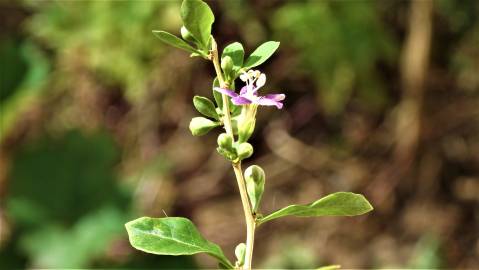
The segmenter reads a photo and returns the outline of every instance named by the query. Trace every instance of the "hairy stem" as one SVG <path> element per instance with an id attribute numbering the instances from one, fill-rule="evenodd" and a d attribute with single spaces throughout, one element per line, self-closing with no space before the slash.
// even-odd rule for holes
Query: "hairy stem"
<path id="1" fill-rule="evenodd" d="M 241 162 L 233 163 L 232 164 L 237 181 L 244 212 L 247 232 L 246 243 L 246 248 L 244 264 L 242 269 L 247 270 L 251 270 L 254 243 L 255 225 L 255 219 L 252 211 L 251 202 L 250 204 L 246 189 L 246 185 L 241 167 Z M 213 63 L 221 89 L 222 88 L 229 88 L 228 82 L 225 81 L 220 66 L 217 45 L 216 41 L 212 37 L 212 43 L 211 60 Z M 232 128 L 228 97 L 224 94 L 222 94 L 223 108 L 223 122 L 226 132 L 234 138 Z"/>

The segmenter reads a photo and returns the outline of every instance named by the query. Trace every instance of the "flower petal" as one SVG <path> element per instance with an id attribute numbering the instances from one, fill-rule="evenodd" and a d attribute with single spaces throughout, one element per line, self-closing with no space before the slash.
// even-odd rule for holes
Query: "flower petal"
<path id="1" fill-rule="evenodd" d="M 240 95 L 242 95 L 246 94 L 248 90 L 248 86 L 243 86 L 240 91 Z"/>
<path id="2" fill-rule="evenodd" d="M 215 87 L 214 90 L 223 94 L 227 95 L 231 97 L 233 97 L 233 98 L 238 96 L 238 94 L 231 90 L 227 89 L 219 88 L 220 87 Z"/>
<path id="3" fill-rule="evenodd" d="M 283 106 L 282 102 L 281 102 L 277 100 L 268 98 L 265 95 L 264 97 L 260 97 L 258 101 L 256 103 L 260 105 L 267 106 L 275 106 L 279 109 L 281 109 Z"/>
<path id="4" fill-rule="evenodd" d="M 257 96 L 258 94 L 257 95 L 258 90 L 262 87 L 254 87 L 251 91 L 252 94 Z"/>
<path id="5" fill-rule="evenodd" d="M 285 99 L 285 94 L 268 94 L 264 96 L 264 98 L 269 99 L 271 99 L 277 101 L 281 101 Z"/>
<path id="6" fill-rule="evenodd" d="M 233 104 L 238 105 L 242 105 L 251 104 L 252 102 L 252 101 L 246 98 L 241 96 L 238 96 L 231 99 L 231 100 Z"/>

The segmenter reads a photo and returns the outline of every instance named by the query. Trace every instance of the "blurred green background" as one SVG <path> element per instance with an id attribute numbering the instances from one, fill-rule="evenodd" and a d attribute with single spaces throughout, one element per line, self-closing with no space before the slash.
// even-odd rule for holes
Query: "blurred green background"
<path id="1" fill-rule="evenodd" d="M 312 268 L 328 264 L 340 264 L 344 268 L 478 268 L 479 261 L 479 2 L 475 0 L 397 1 L 278 1 L 208 1 L 215 13 L 214 35 L 221 47 L 234 40 L 244 43 L 248 53 L 265 40 L 281 40 L 280 51 L 260 69 L 269 75 L 265 91 L 287 93 L 284 110 L 261 109 L 254 138 L 255 154 L 246 164 L 260 164 L 268 174 L 262 210 L 266 213 L 291 203 L 306 203 L 328 193 L 341 190 L 365 193 L 375 207 L 375 211 L 363 217 L 351 218 L 285 219 L 265 225 L 257 231 L 254 265 L 263 268 Z M 206 238 L 221 245 L 231 259 L 235 245 L 244 240 L 243 214 L 232 171 L 227 163 L 215 152 L 216 136 L 192 137 L 188 130 L 188 122 L 195 114 L 191 101 L 193 94 L 211 96 L 211 82 L 214 72 L 209 63 L 163 44 L 151 34 L 151 30 L 160 29 L 180 34 L 179 1 L 1 1 L 0 6 L 0 152 L 0 269 L 23 268 L 182 268 L 215 267 L 214 261 L 204 256 L 186 257 L 164 257 L 145 254 L 130 248 L 123 223 L 139 216 L 186 216 L 194 221 Z"/>

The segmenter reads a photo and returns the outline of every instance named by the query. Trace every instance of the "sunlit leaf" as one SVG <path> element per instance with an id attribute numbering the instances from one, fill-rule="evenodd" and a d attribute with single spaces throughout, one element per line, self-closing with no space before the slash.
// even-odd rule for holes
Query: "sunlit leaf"
<path id="1" fill-rule="evenodd" d="M 207 4 L 200 0 L 184 0 L 181 6 L 181 17 L 183 21 L 184 25 L 193 36 L 193 37 L 200 42 L 204 49 L 208 49 L 208 45 L 211 32 L 211 28 L 215 18 L 213 13 Z"/>
<path id="2" fill-rule="evenodd" d="M 272 41 L 268 41 L 259 46 L 248 58 L 245 63 L 243 67 L 243 68 L 248 69 L 260 65 L 270 58 L 280 45 L 280 42 Z"/>
<path id="3" fill-rule="evenodd" d="M 219 117 L 216 111 L 215 105 L 212 101 L 205 97 L 199 96 L 194 96 L 193 101 L 195 108 L 202 114 L 209 117 L 219 120 Z"/>
<path id="4" fill-rule="evenodd" d="M 183 40 L 176 36 L 172 34 L 165 31 L 162 31 L 154 30 L 151 32 L 161 40 L 166 43 L 177 48 L 185 50 L 191 53 L 198 54 L 199 52 Z"/>
<path id="5" fill-rule="evenodd" d="M 366 198 L 362 195 L 348 192 L 338 192 L 326 196 L 310 204 L 302 205 L 291 205 L 270 214 L 257 220 L 260 224 L 274 219 L 286 216 L 309 217 L 332 216 L 354 216 L 363 214 L 373 210 L 373 208 Z"/>
<path id="6" fill-rule="evenodd" d="M 143 217 L 129 222 L 125 225 L 128 232 L 130 242 L 132 246 L 144 252 L 160 255 L 191 255 L 199 253 L 205 253 L 216 258 L 222 265 L 227 266 L 232 269 L 233 266 L 225 256 L 219 246 L 203 238 L 200 233 L 192 222 L 185 218 L 178 217 L 156 218 Z"/>
<path id="7" fill-rule="evenodd" d="M 242 67 L 244 59 L 244 49 L 241 43 L 237 42 L 235 42 L 226 46 L 223 50 L 222 56 L 220 57 L 224 58 L 226 56 L 230 56 L 233 61 L 233 70 L 236 72 Z"/>

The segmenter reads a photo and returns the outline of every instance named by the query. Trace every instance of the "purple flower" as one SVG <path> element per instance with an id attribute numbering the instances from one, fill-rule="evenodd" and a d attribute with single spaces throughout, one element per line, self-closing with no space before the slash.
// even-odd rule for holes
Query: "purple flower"
<path id="1" fill-rule="evenodd" d="M 285 99 L 285 94 L 268 94 L 264 96 L 258 96 L 258 89 L 265 85 L 266 79 L 266 75 L 257 70 L 255 71 L 250 70 L 246 73 L 244 73 L 239 77 L 242 81 L 246 82 L 246 86 L 242 87 L 239 95 L 232 90 L 215 87 L 214 90 L 226 95 L 230 96 L 233 104 L 237 105 L 241 105 L 254 104 L 266 106 L 275 106 L 279 109 L 283 108 L 283 103 L 281 101 Z"/>

